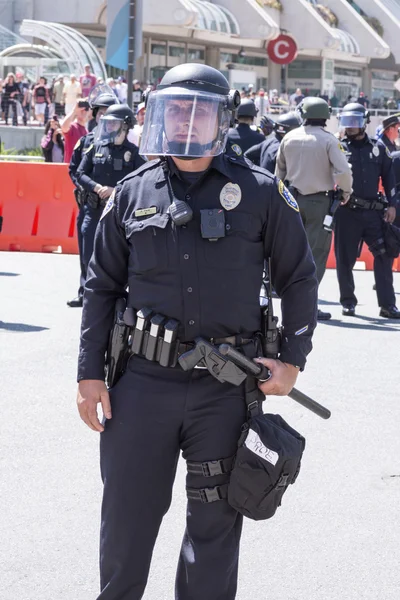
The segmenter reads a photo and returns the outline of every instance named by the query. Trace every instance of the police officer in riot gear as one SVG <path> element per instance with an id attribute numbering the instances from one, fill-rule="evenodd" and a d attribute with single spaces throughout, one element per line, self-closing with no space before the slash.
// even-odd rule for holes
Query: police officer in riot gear
<path id="1" fill-rule="evenodd" d="M 92 127 L 87 135 L 82 137 L 75 146 L 71 159 L 69 167 L 69 174 L 72 181 L 76 187 L 74 192 L 79 208 L 77 219 L 77 233 L 80 262 L 80 284 L 77 297 L 67 302 L 67 305 L 71 307 L 82 307 L 83 303 L 83 297 L 84 285 L 86 278 L 86 266 L 83 260 L 82 243 L 82 225 L 85 213 L 83 209 L 83 189 L 79 184 L 76 177 L 77 171 L 82 159 L 82 155 L 89 151 L 94 142 L 95 134 L 95 127 Z M 97 86 L 98 93 L 93 89 L 89 101 L 92 111 L 93 118 L 97 126 L 102 115 L 106 112 L 107 108 L 119 102 L 109 86 Z"/>
<path id="2" fill-rule="evenodd" d="M 106 109 L 96 128 L 94 141 L 85 152 L 76 174 L 76 180 L 83 190 L 81 237 L 82 241 L 81 259 L 83 264 L 84 272 L 87 276 L 87 268 L 92 254 L 95 231 L 103 209 L 114 188 L 119 180 L 142 165 L 145 161 L 138 153 L 138 148 L 126 139 L 129 130 L 133 127 L 134 121 L 133 111 L 126 105 L 114 103 Z"/>
<path id="3" fill-rule="evenodd" d="M 274 124 L 274 130 L 271 136 L 262 143 L 261 146 L 259 165 L 272 173 L 275 173 L 276 159 L 281 141 L 288 132 L 301 126 L 301 120 L 299 114 L 296 112 L 289 112 L 279 115 Z M 251 148 L 245 153 L 245 157 L 251 159 L 253 148 Z"/>
<path id="4" fill-rule="evenodd" d="M 342 141 L 348 160 L 352 167 L 354 191 L 349 201 L 338 209 L 336 216 L 335 231 L 335 251 L 340 292 L 340 301 L 343 307 L 342 313 L 346 316 L 354 316 L 357 299 L 354 292 L 355 288 L 352 270 L 356 261 L 361 241 L 365 241 L 374 257 L 374 270 L 378 303 L 380 307 L 380 317 L 396 319 L 400 318 L 400 312 L 396 306 L 393 284 L 392 261 L 387 254 L 384 242 L 384 221 L 392 223 L 396 216 L 396 184 L 391 156 L 386 147 L 367 136 L 366 127 L 370 117 L 366 107 L 356 103 L 348 103 L 343 109 L 339 116 L 340 127 L 344 128 L 345 136 Z M 388 205 L 378 194 L 380 177 L 384 187 Z"/>
<path id="5" fill-rule="evenodd" d="M 260 166 L 261 153 L 264 145 L 265 139 L 263 141 L 253 146 L 245 152 L 245 157 L 252 161 L 255 165 Z M 263 134 L 267 139 L 272 134 L 275 125 L 275 121 L 267 115 L 264 115 L 260 121 L 260 129 Z"/>
<path id="6" fill-rule="evenodd" d="M 329 213 L 334 196 L 333 192 L 336 183 L 341 189 L 347 199 L 352 189 L 352 173 L 342 149 L 336 137 L 325 129 L 326 122 L 330 117 L 330 110 L 326 101 L 316 97 L 306 97 L 300 104 L 298 109 L 304 124 L 286 134 L 281 143 L 278 151 L 275 174 L 280 178 L 288 181 L 294 190 L 317 269 L 317 276 L 320 284 L 324 274 L 331 245 L 331 232 L 323 228 L 324 219 Z M 331 313 L 318 310 L 318 320 L 327 320 L 331 318 Z"/>
<path id="7" fill-rule="evenodd" d="M 236 128 L 230 128 L 228 138 L 228 152 L 230 148 L 234 154 L 240 156 L 253 146 L 260 143 L 265 140 L 265 136 L 260 132 L 252 128 L 252 126 L 257 115 L 257 109 L 254 102 L 250 99 L 243 99 L 237 111 L 237 118 L 238 124 Z"/>
<path id="8" fill-rule="evenodd" d="M 316 322 L 316 271 L 295 201 L 282 184 L 266 172 L 224 152 L 230 123 L 241 98 L 219 71 L 203 64 L 181 64 L 167 72 L 156 90 L 149 95 L 140 153 L 160 157 L 146 164 L 119 183 L 100 220 L 85 290 L 78 372 L 79 389 L 77 401 L 80 415 L 90 428 L 101 433 L 101 468 L 104 485 L 101 534 L 101 600 L 140 600 L 144 594 L 153 549 L 162 519 L 169 507 L 179 452 L 188 462 L 188 514 L 176 580 L 176 598 L 180 600 L 233 600 L 236 596 L 239 544 L 243 518 L 229 505 L 224 493 L 245 414 L 245 388 L 218 381 L 204 368 L 183 371 L 176 358 L 194 346 L 196 338 L 250 349 L 256 348 L 260 321 L 259 293 L 265 258 L 271 257 L 273 284 L 282 297 L 285 334 L 279 360 L 261 360 L 274 374 L 257 392 L 260 403 L 266 394 L 284 395 L 291 389 L 311 347 L 311 338 Z M 104 358 L 116 300 L 125 296 L 133 328 L 130 360 L 122 377 L 108 392 L 104 382 Z M 96 417 L 96 407 L 101 402 L 106 421 L 103 426 Z"/>

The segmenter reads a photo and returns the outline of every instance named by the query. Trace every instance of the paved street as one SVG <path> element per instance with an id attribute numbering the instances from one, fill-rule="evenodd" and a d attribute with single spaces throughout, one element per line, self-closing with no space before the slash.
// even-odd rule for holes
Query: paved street
<path id="1" fill-rule="evenodd" d="M 299 378 L 298 387 L 332 409 L 333 417 L 325 422 L 287 398 L 271 398 L 265 406 L 269 412 L 279 412 L 308 439 L 299 481 L 285 495 L 282 507 L 272 520 L 260 523 L 246 521 L 242 544 L 238 600 L 399 600 L 400 596 L 400 401 L 400 323 L 378 319 L 372 272 L 356 272 L 359 317 L 347 319 L 341 316 L 335 272 L 328 271 L 322 286 L 323 309 L 332 310 L 333 320 L 318 327 L 307 369 Z M 0 253 L 0 369 L 1 373 L 0 468 L 0 600 L 95 600 L 98 587 L 97 556 L 101 485 L 98 463 L 98 436 L 79 420 L 75 404 L 76 385 L 75 378 L 80 309 L 68 309 L 65 301 L 75 295 L 78 282 L 78 256 Z M 185 501 L 184 464 L 179 465 L 172 508 L 165 519 L 155 551 L 145 600 L 173 600 L 174 573 L 184 525 Z M 395 285 L 400 305 L 400 274 L 395 274 Z"/>

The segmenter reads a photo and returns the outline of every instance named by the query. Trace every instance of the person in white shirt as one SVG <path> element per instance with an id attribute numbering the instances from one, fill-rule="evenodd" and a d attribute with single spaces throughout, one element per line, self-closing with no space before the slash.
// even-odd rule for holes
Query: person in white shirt
<path id="1" fill-rule="evenodd" d="M 258 94 L 255 99 L 255 105 L 258 110 L 257 117 L 257 124 L 259 124 L 262 117 L 269 113 L 270 109 L 270 103 L 268 97 L 269 96 L 265 94 L 265 90 L 262 88 L 260 88 Z"/>
<path id="2" fill-rule="evenodd" d="M 82 97 L 82 89 L 80 84 L 75 75 L 71 73 L 69 82 L 65 83 L 63 92 L 65 107 L 65 111 L 67 115 L 73 110 L 76 105 L 78 99 Z"/>
<path id="3" fill-rule="evenodd" d="M 127 103 L 127 89 L 128 87 L 126 82 L 124 78 L 122 77 L 118 77 L 118 82 L 115 87 L 116 87 L 117 94 L 120 101 L 123 104 Z"/>
<path id="4" fill-rule="evenodd" d="M 133 128 L 129 132 L 127 137 L 128 141 L 129 141 L 139 147 L 143 128 L 146 110 L 145 107 L 145 102 L 138 104 L 138 109 L 136 115 L 136 123 Z"/>

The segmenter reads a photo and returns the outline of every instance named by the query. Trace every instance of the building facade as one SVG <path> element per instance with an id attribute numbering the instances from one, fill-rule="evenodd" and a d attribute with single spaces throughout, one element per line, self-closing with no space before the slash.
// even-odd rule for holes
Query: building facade
<path id="1" fill-rule="evenodd" d="M 143 41 L 142 56 L 137 60 L 136 75 L 140 80 L 157 82 L 169 68 L 186 61 L 207 63 L 221 70 L 236 88 L 252 86 L 292 92 L 299 87 L 306 93 L 336 96 L 340 102 L 350 96 L 357 97 L 362 89 L 376 104 L 397 94 L 395 83 L 399 77 L 400 51 L 400 0 L 325 0 L 324 5 L 317 0 L 164 0 L 160 11 L 160 0 L 143 0 Z M 100 0 L 88 0 L 84 2 L 56 3 L 49 0 L 0 0 L 2 18 L 1 24 L 17 33 L 26 31 L 26 20 L 58 22 L 73 28 L 88 38 L 105 61 L 107 2 Z M 281 66 L 268 59 L 265 45 L 283 31 L 294 37 L 298 50 L 297 58 L 287 66 Z M 35 43 L 41 42 L 36 38 L 32 38 Z"/>

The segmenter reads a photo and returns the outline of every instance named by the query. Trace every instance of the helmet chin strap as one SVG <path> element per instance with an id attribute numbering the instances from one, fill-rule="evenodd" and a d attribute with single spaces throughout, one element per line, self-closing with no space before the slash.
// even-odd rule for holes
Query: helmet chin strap
<path id="1" fill-rule="evenodd" d="M 205 157 L 206 152 L 211 150 L 217 142 L 218 138 L 216 137 L 213 141 L 206 144 L 192 143 L 189 145 L 189 149 L 190 155 L 185 155 L 184 152 L 186 151 L 187 145 L 185 142 L 168 141 L 168 153 L 172 156 L 174 156 L 182 160 L 190 161 Z"/>

